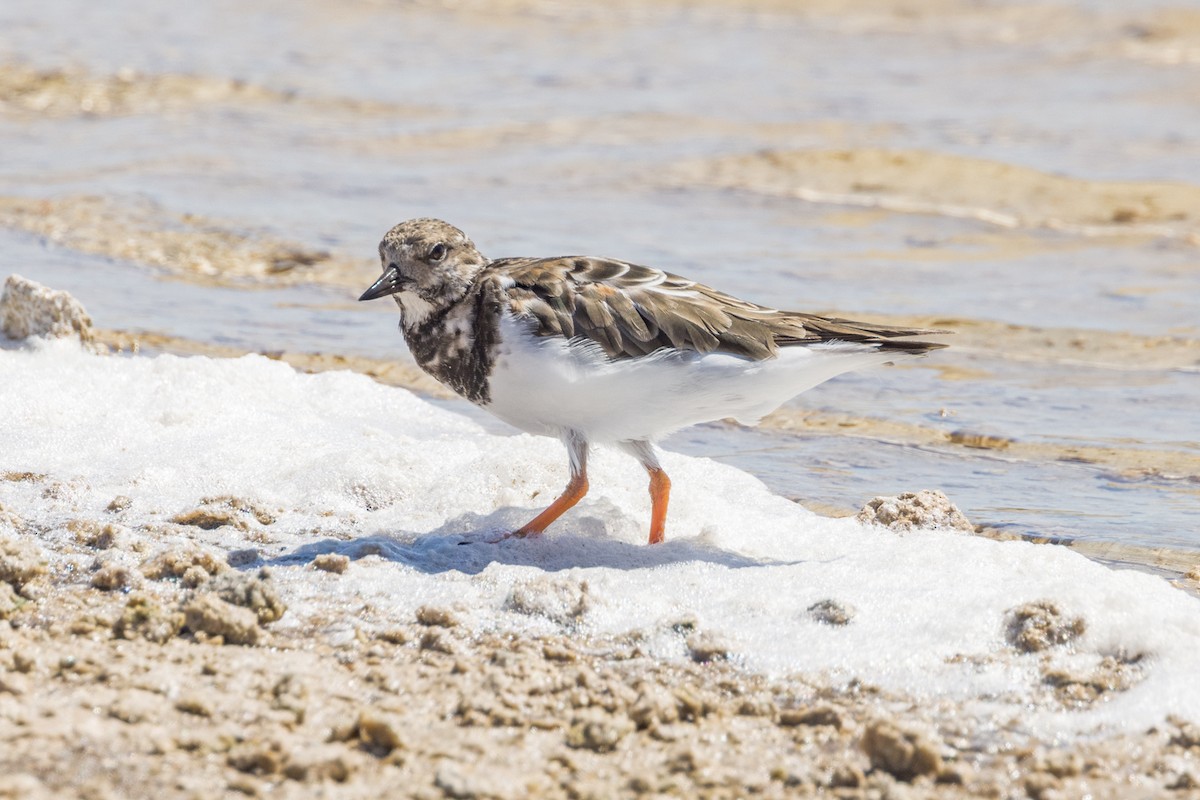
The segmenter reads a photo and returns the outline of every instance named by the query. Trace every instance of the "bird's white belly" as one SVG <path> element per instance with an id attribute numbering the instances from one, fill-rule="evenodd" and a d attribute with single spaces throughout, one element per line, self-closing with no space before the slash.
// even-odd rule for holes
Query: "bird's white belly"
<path id="1" fill-rule="evenodd" d="M 793 396 L 843 372 L 891 360 L 896 354 L 885 355 L 873 348 L 850 345 L 783 348 L 777 358 L 761 361 L 720 353 L 702 354 L 664 349 L 640 358 L 611 361 L 598 345 L 586 341 L 534 336 L 528 324 L 504 313 L 500 327 L 500 345 L 489 383 L 490 401 L 485 408 L 507 422 L 530 433 L 559 436 L 570 429 L 597 443 L 659 438 L 685 426 L 730 417 L 751 425 Z"/>

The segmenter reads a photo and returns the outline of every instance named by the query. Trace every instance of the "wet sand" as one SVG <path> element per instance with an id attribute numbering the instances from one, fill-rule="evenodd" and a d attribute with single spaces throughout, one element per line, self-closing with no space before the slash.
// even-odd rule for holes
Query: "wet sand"
<path id="1" fill-rule="evenodd" d="M 1061 747 L 1014 729 L 978 730 L 953 702 L 931 703 L 856 682 L 834 685 L 813 674 L 767 679 L 729 664 L 727 646 L 685 616 L 675 626 L 693 661 L 673 664 L 648 656 L 637 637 L 496 636 L 461 625 L 455 607 L 422 606 L 412 619 L 382 619 L 366 605 L 353 616 L 368 626 L 350 623 L 332 608 L 273 633 L 273 620 L 287 612 L 270 572 L 230 568 L 254 558 L 251 551 L 226 555 L 197 542 L 201 527 L 237 523 L 241 514 L 265 513 L 235 498 L 221 498 L 168 526 L 133 530 L 120 524 L 121 498 L 114 498 L 108 517 L 72 519 L 73 543 L 43 549 L 17 513 L 0 509 L 12 531 L 0 539 L 0 793 L 9 797 L 373 797 L 402 788 L 406 796 L 480 798 L 664 796 L 699 797 L 1002 797 L 1197 797 L 1200 730 L 1182 721 Z M 1138 666 L 1116 660 L 1084 674 L 1051 667 L 1050 652 L 1068 646 L 1083 626 L 1048 605 L 1013 609 L 1008 637 L 1011 652 L 1046 652 L 1041 702 L 1082 709 L 1136 683 Z M 542 576 L 508 599 L 518 613 L 581 621 L 588 614 L 587 585 Z M 329 554 L 312 559 L 305 581 L 331 586 L 360 562 Z M 833 603 L 816 610 L 829 625 L 846 624 L 854 614 Z M 6 475 L 3 480 L 44 481 L 38 476 Z"/>

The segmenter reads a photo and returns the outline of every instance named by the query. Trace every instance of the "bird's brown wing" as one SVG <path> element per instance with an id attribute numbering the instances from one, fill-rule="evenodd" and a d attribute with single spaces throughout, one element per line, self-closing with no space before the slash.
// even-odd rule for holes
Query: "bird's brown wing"
<path id="1" fill-rule="evenodd" d="M 704 353 L 723 352 L 759 360 L 775 356 L 778 347 L 835 340 L 869 342 L 920 353 L 942 344 L 888 342 L 891 337 L 933 332 L 913 329 L 887 328 L 772 309 L 744 301 L 695 282 L 655 269 L 610 259 L 590 257 L 563 257 L 544 259 L 505 259 L 492 262 L 485 271 L 498 282 L 514 313 L 535 323 L 537 335 L 587 339 L 599 344 L 611 358 L 637 357 L 667 347 Z"/>

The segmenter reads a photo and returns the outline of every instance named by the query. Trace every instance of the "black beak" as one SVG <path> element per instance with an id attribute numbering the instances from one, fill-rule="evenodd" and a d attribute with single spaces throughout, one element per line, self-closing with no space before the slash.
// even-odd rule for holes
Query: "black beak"
<path id="1" fill-rule="evenodd" d="M 398 270 L 394 266 L 386 269 L 381 277 L 374 283 L 359 297 L 359 301 L 371 300 L 394 294 L 404 289 L 404 282 Z"/>

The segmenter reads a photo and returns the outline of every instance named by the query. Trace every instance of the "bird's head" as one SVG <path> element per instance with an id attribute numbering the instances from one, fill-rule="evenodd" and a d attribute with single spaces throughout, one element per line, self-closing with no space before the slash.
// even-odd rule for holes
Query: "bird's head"
<path id="1" fill-rule="evenodd" d="M 394 294 L 402 311 L 403 321 L 406 327 L 418 324 L 433 311 L 454 303 L 464 296 L 478 273 L 488 262 L 461 230 L 443 221 L 429 218 L 419 218 L 400 223 L 386 233 L 379 246 L 383 275 L 358 298 L 361 302 Z"/>

